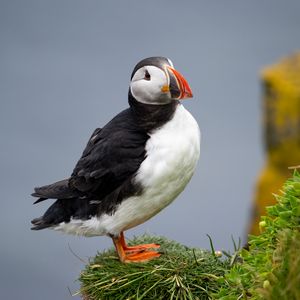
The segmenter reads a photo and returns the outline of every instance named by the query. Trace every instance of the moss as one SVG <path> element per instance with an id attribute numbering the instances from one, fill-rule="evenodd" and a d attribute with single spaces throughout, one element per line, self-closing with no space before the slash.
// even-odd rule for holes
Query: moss
<path id="1" fill-rule="evenodd" d="M 264 298 L 268 300 L 275 300 L 279 299 L 284 300 L 293 300 L 300 299 L 300 257 L 299 253 L 300 245 L 300 232 L 290 229 L 286 229 L 278 234 L 278 241 L 277 246 L 273 254 L 273 270 L 271 276 L 269 276 L 269 280 L 270 284 L 265 288 L 264 293 Z"/>
<path id="2" fill-rule="evenodd" d="M 300 54 L 298 53 L 286 58 L 274 65 L 263 70 L 262 75 L 262 79 L 264 86 L 268 86 L 269 91 L 265 95 L 266 106 L 270 106 L 274 114 L 273 116 L 274 126 L 279 130 L 287 126 L 291 126 L 294 127 L 299 125 L 300 101 L 299 97 L 300 93 Z M 287 118 L 288 116 L 288 124 L 287 124 Z M 270 88 L 272 91 L 270 94 Z"/>

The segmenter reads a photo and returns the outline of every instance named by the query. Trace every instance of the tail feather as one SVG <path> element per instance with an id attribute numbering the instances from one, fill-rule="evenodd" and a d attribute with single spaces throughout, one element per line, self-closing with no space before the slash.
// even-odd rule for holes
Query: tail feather
<path id="1" fill-rule="evenodd" d="M 91 204 L 90 199 L 73 198 L 71 199 L 59 199 L 54 202 L 46 211 L 41 217 L 33 219 L 31 222 L 33 225 L 32 230 L 40 230 L 46 228 L 56 228 L 59 224 L 63 223 L 67 223 L 74 219 L 83 220 L 87 220 L 91 218 L 91 216 L 97 215 L 98 209 L 98 204 Z"/>
<path id="2" fill-rule="evenodd" d="M 69 187 L 69 179 L 65 179 L 51 184 L 40 187 L 36 187 L 32 196 L 39 198 L 33 203 L 36 204 L 50 198 L 51 199 L 58 199 L 47 210 L 44 215 L 38 218 L 33 219 L 31 222 L 33 225 L 32 230 L 40 230 L 45 228 L 54 227 L 61 222 L 69 220 L 71 215 L 73 214 L 72 205 L 73 199 L 80 197 L 80 192 L 73 188 L 73 189 Z"/>
<path id="3" fill-rule="evenodd" d="M 40 230 L 45 228 L 54 227 L 62 222 L 69 222 L 76 208 L 73 204 L 74 200 L 76 205 L 76 200 L 72 199 L 59 199 L 54 202 L 46 211 L 42 216 L 34 219 L 31 222 L 34 226 L 30 229 L 35 230 Z"/>
<path id="4" fill-rule="evenodd" d="M 40 218 L 36 218 L 31 221 L 31 223 L 35 226 L 31 227 L 31 230 L 40 230 L 46 228 L 51 227 L 51 224 L 47 224 L 43 218 L 44 217 L 38 217 Z"/>
<path id="5" fill-rule="evenodd" d="M 49 199 L 47 198 L 40 198 L 37 200 L 32 204 L 36 204 L 43 201 Z M 34 197 L 39 197 L 37 196 L 36 196 Z M 32 195 L 33 195 L 33 194 L 32 193 Z"/>
<path id="6" fill-rule="evenodd" d="M 69 179 L 65 179 L 60 181 L 59 181 L 52 184 L 43 186 L 41 187 L 37 187 L 34 189 L 34 193 L 31 195 L 34 197 L 39 197 L 39 199 L 33 203 L 35 204 L 50 198 L 51 199 L 69 199 L 74 197 L 79 196 L 79 192 L 69 187 Z"/>

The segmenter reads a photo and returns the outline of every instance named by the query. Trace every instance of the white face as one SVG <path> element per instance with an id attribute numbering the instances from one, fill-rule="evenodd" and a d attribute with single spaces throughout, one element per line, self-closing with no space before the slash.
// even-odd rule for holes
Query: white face
<path id="1" fill-rule="evenodd" d="M 131 81 L 130 86 L 131 92 L 135 99 L 141 103 L 158 105 L 170 103 L 172 100 L 171 95 L 169 91 L 169 79 L 168 75 L 164 71 L 157 67 L 153 66 L 144 66 L 136 71 Z"/>

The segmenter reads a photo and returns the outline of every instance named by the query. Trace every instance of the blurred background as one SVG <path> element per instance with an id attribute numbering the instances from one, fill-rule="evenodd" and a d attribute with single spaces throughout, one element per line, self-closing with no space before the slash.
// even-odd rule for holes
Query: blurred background
<path id="1" fill-rule="evenodd" d="M 167 56 L 187 79 L 194 93 L 194 98 L 183 103 L 200 124 L 202 133 L 201 156 L 197 171 L 186 189 L 174 203 L 147 223 L 127 232 L 127 238 L 147 232 L 165 236 L 190 246 L 209 248 L 208 234 L 212 237 L 216 249 L 232 250 L 231 234 L 237 240 L 240 236 L 245 243 L 252 213 L 257 176 L 265 164 L 264 135 L 263 119 L 265 111 L 263 104 L 267 85 L 260 82 L 261 70 L 300 49 L 300 2 L 296 0 L 276 1 L 269 0 L 235 1 L 134 1 L 26 0 L 0 0 L 0 135 L 1 139 L 0 162 L 1 205 L 0 216 L 0 291 L 2 299 L 70 299 L 79 286 L 76 280 L 84 264 L 71 253 L 69 247 L 84 260 L 113 245 L 107 237 L 92 238 L 72 237 L 48 230 L 37 232 L 30 231 L 30 220 L 42 214 L 52 201 L 32 206 L 33 200 L 30 196 L 34 186 L 44 185 L 69 176 L 93 130 L 103 125 L 119 112 L 127 107 L 127 93 L 131 71 L 138 61 L 149 56 Z"/>

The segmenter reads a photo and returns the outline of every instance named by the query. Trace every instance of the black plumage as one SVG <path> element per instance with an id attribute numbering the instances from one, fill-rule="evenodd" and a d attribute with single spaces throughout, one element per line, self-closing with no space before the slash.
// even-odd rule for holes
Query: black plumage
<path id="1" fill-rule="evenodd" d="M 171 119 L 179 102 L 175 101 L 164 105 L 163 110 L 160 106 L 138 103 L 129 91 L 129 108 L 121 112 L 102 128 L 97 128 L 91 136 L 83 153 L 72 173 L 70 178 L 42 187 L 36 188 L 32 195 L 39 198 L 35 203 L 49 199 L 58 199 L 49 208 L 42 217 L 32 220 L 33 225 L 32 229 L 37 230 L 54 226 L 62 222 L 69 222 L 71 218 L 85 220 L 95 216 L 99 216 L 104 213 L 112 214 L 122 200 L 142 192 L 143 188 L 133 180 L 141 164 L 146 156 L 145 146 L 151 132 L 160 127 Z"/>

